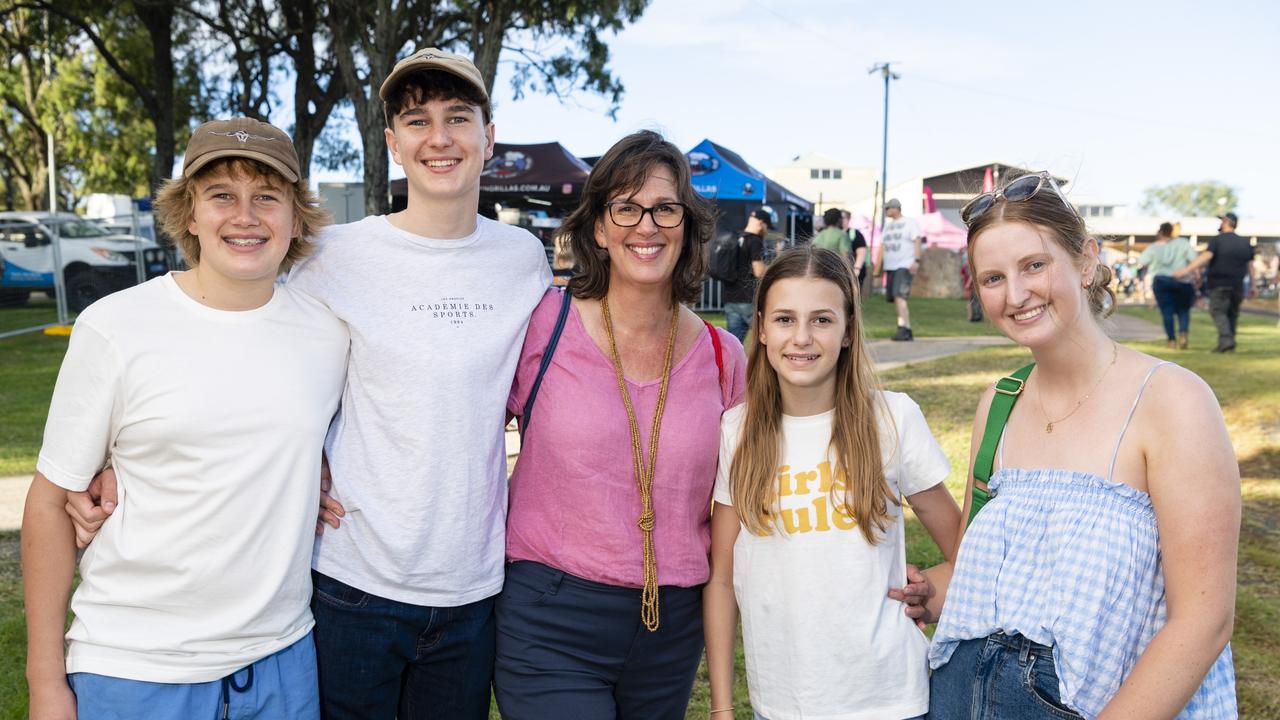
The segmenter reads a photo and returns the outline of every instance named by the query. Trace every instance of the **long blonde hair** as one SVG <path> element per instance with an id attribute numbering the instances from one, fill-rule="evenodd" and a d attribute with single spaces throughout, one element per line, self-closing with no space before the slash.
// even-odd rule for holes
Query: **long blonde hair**
<path id="1" fill-rule="evenodd" d="M 854 520 L 868 543 L 876 544 L 891 522 L 889 504 L 899 502 L 886 481 L 880 442 L 879 419 L 890 419 L 879 390 L 879 381 L 862 338 L 861 311 L 853 271 L 844 257 L 825 249 L 808 247 L 783 251 L 765 272 L 755 296 L 755 315 L 748 362 L 745 418 L 729 472 L 732 501 L 746 530 L 760 536 L 771 533 L 778 504 L 778 466 L 781 442 L 782 401 L 778 378 L 757 335 L 771 285 L 786 278 L 813 278 L 834 282 L 844 297 L 849 344 L 841 350 L 836 366 L 835 409 L 829 448 L 834 448 L 836 464 L 832 475 L 838 479 L 830 488 L 832 508 Z"/>

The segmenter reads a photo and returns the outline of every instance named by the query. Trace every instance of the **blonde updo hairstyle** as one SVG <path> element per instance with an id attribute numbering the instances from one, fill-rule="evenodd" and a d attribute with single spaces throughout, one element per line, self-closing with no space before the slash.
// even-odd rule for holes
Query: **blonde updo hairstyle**
<path id="1" fill-rule="evenodd" d="M 1086 260 L 1084 245 L 1090 235 L 1083 220 L 1073 208 L 1069 208 L 1052 188 L 1044 187 L 1029 199 L 1010 202 L 1001 194 L 991 207 L 972 221 L 968 227 L 968 257 L 970 276 L 976 277 L 973 248 L 977 238 L 984 232 L 1001 223 L 1015 222 L 1034 226 L 1045 231 L 1081 267 Z M 1109 316 L 1116 305 L 1116 298 L 1111 286 L 1113 272 L 1098 257 L 1091 283 L 1085 288 L 1092 314 L 1099 319 Z M 1101 240 L 1097 243 L 1101 251 Z"/>

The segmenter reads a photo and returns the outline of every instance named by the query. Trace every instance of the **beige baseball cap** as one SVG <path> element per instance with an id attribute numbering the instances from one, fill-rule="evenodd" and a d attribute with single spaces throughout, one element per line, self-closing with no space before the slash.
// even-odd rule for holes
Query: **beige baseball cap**
<path id="1" fill-rule="evenodd" d="M 193 132 L 184 156 L 183 175 L 189 178 L 210 162 L 222 158 L 238 157 L 260 161 L 277 171 L 290 183 L 297 182 L 301 176 L 298 157 L 291 139 L 288 134 L 273 125 L 250 118 L 241 117 L 224 120 L 218 120 L 204 123 Z"/>
<path id="2" fill-rule="evenodd" d="M 398 83 L 411 73 L 424 70 L 441 70 L 457 76 L 473 86 L 482 98 L 487 101 L 488 96 L 482 76 L 472 61 L 464 56 L 440 50 L 436 48 L 426 48 L 417 51 L 397 63 L 380 87 L 379 96 L 385 102 L 390 93 Z"/>

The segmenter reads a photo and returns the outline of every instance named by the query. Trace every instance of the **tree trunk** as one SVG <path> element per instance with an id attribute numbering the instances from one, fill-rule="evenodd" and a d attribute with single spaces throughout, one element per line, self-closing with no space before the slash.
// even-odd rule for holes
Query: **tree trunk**
<path id="1" fill-rule="evenodd" d="M 163 182 L 172 176 L 175 154 L 174 105 L 174 63 L 172 53 L 172 35 L 175 9 L 172 2 L 143 2 L 135 0 L 135 10 L 147 31 L 154 48 L 151 91 L 155 100 L 148 107 L 154 127 L 155 150 L 150 183 L 153 195 Z"/>
<path id="2" fill-rule="evenodd" d="M 487 92 L 492 95 L 503 40 L 510 20 L 508 16 L 511 11 L 509 3 L 502 0 L 490 0 L 477 3 L 472 23 L 471 49 L 474 55 L 474 62 L 483 79 Z"/>
<path id="3" fill-rule="evenodd" d="M 316 0 L 287 0 L 281 3 L 288 33 L 294 39 L 286 42 L 286 50 L 293 60 L 296 78 L 294 93 L 294 124 L 293 139 L 303 173 L 309 176 L 316 141 L 322 132 L 336 104 L 345 94 L 345 87 L 338 71 L 330 61 L 318 70 L 315 42 L 321 23 L 318 15 Z M 327 74 L 329 81 L 328 87 L 320 88 L 320 78 Z"/>
<path id="4" fill-rule="evenodd" d="M 388 156 L 383 131 L 385 127 L 382 102 L 378 94 L 379 85 L 390 73 L 397 59 L 396 53 L 406 42 L 406 6 L 393 7 L 393 0 L 379 0 L 375 3 L 345 0 L 335 3 L 330 15 L 330 25 L 334 38 L 334 51 L 342 78 L 354 107 L 354 113 L 362 140 L 365 208 L 367 214 L 386 214 L 390 208 L 388 189 Z M 355 50 L 358 45 L 366 60 L 367 74 L 363 83 L 359 78 L 355 58 Z"/>

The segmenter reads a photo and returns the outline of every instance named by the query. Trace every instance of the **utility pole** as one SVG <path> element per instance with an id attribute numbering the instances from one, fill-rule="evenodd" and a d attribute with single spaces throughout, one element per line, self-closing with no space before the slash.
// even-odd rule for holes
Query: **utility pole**
<path id="1" fill-rule="evenodd" d="M 884 80 L 884 111 L 882 149 L 882 174 L 880 186 L 881 190 L 880 206 L 882 210 L 887 199 L 887 146 L 889 103 L 889 93 L 890 81 L 899 79 L 900 75 L 891 70 L 891 62 L 885 62 L 874 65 L 869 71 L 869 75 L 880 71 Z M 884 218 L 882 213 L 881 218 L 881 230 L 883 230 Z"/>

